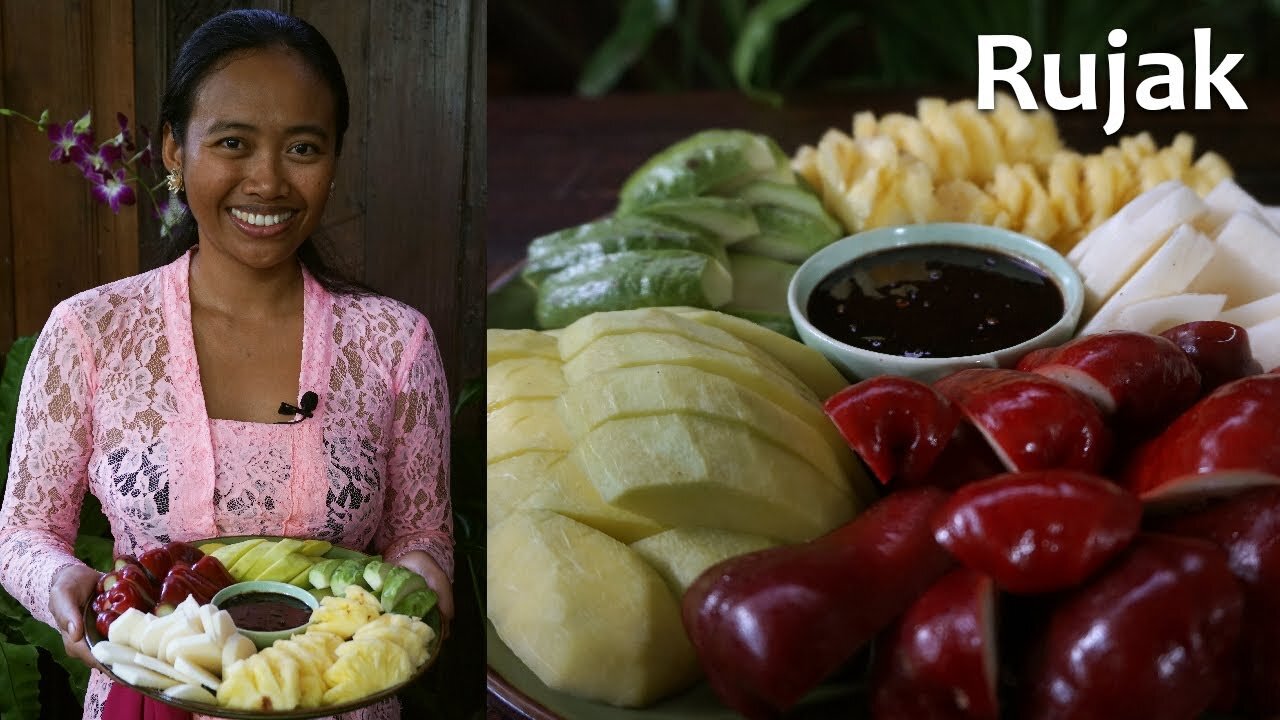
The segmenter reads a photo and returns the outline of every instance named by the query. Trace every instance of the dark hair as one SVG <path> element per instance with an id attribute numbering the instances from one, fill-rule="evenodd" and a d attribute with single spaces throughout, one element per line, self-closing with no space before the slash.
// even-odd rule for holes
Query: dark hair
<path id="1" fill-rule="evenodd" d="M 296 17 L 262 9 L 239 9 L 220 14 L 202 24 L 184 42 L 169 74 L 161 102 L 158 127 L 162 133 L 167 125 L 177 143 L 183 143 L 199 85 L 220 60 L 239 52 L 276 47 L 281 47 L 297 52 L 328 85 L 334 96 L 336 116 L 335 154 L 340 154 L 344 135 L 349 123 L 349 98 L 344 76 L 336 54 L 321 33 L 308 23 Z M 332 267 L 313 237 L 308 237 L 298 249 L 298 258 L 307 269 L 327 290 L 352 294 L 369 293 L 369 289 L 345 277 Z M 193 215 L 187 210 L 171 230 L 164 247 L 164 262 L 172 262 L 198 242 L 198 228 Z M 177 195 L 186 203 L 184 190 Z"/>

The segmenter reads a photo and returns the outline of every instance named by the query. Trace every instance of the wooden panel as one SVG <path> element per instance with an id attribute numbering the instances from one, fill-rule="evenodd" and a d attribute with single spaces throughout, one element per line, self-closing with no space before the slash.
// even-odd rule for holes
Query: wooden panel
<path id="1" fill-rule="evenodd" d="M 14 274 L 13 239 L 11 231 L 10 175 L 14 170 L 9 161 L 9 147 L 28 132 L 20 123 L 9 119 L 0 119 L 0 354 L 7 352 L 15 337 L 14 318 Z M 3 15 L 0 13 L 0 70 L 0 107 L 9 107 L 9 101 L 6 94 L 5 77 L 8 73 L 7 55 L 5 38 L 6 30 Z"/>
<path id="2" fill-rule="evenodd" d="M 90 56 L 94 62 L 88 69 L 92 77 L 92 106 L 97 114 L 95 121 L 100 137 L 108 137 L 118 126 L 116 112 L 121 112 L 130 118 L 130 128 L 136 135 L 138 120 L 135 113 L 133 74 L 121 70 L 130 67 L 133 59 L 133 0 L 105 0 L 90 3 Z M 98 252 L 97 283 L 103 283 L 138 273 L 138 211 L 140 207 L 149 210 L 151 206 L 142 188 L 137 186 L 138 205 L 122 208 L 119 214 L 112 213 L 107 206 L 97 205 L 94 209 L 95 237 Z"/>
<path id="3" fill-rule="evenodd" d="M 53 305 L 67 297 L 96 284 L 96 251 L 92 236 L 93 216 L 83 177 L 71 166 L 49 164 L 49 146 L 30 125 L 11 129 L 9 155 L 14 265 L 14 313 L 17 334 L 38 333 Z M 7 75 L 6 100 L 11 106 L 35 114 L 47 106 L 55 119 L 80 116 L 91 102 L 85 70 L 91 57 L 86 51 L 88 14 L 82 2 L 59 3 L 4 3 L 2 8 L 6 39 L 4 63 Z"/>
<path id="4" fill-rule="evenodd" d="M 133 0 L 134 38 L 133 74 L 135 87 L 135 110 L 138 123 L 147 126 L 154 135 L 152 145 L 158 161 L 160 145 L 160 129 L 157 125 L 159 104 L 173 49 L 169 48 L 169 34 L 166 28 L 167 9 L 163 0 Z M 149 211 L 138 216 L 138 264 L 140 269 L 150 269 L 159 265 L 162 251 L 159 235 L 159 223 Z"/>
<path id="5" fill-rule="evenodd" d="M 487 0 L 477 0 L 474 4 L 471 33 L 471 64 L 467 134 L 467 168 L 461 234 L 464 252 L 458 276 L 463 279 L 459 286 L 461 301 L 462 375 L 464 380 L 482 377 L 485 364 L 485 321 L 486 283 L 482 282 L 486 267 L 485 208 L 487 174 L 486 105 L 487 92 L 486 77 Z M 482 404 L 477 403 L 470 408 L 475 417 L 465 416 L 459 420 L 482 428 L 484 418 Z"/>
<path id="6" fill-rule="evenodd" d="M 370 29 L 369 132 L 368 166 L 366 278 L 373 286 L 426 312 L 436 330 L 451 389 L 456 396 L 460 375 L 460 340 L 464 327 L 458 289 L 468 278 L 458 272 L 463 265 L 461 211 L 466 166 L 468 105 L 464 95 L 472 73 L 454 63 L 470 56 L 471 8 L 465 3 L 425 3 L 406 0 L 378 0 L 371 5 Z"/>
<path id="7" fill-rule="evenodd" d="M 294 14 L 315 26 L 325 37 L 333 48 L 342 66 L 350 100 L 349 123 L 335 181 L 334 193 L 327 206 L 322 228 L 325 249 L 331 253 L 340 269 L 353 279 L 364 281 L 365 203 L 367 162 L 369 33 L 370 11 L 367 3 L 352 3 L 345 0 L 293 0 L 292 9 Z"/>

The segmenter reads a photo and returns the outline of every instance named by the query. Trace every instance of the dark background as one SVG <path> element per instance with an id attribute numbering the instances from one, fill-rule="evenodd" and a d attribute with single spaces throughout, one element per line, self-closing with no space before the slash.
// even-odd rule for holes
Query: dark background
<path id="1" fill-rule="evenodd" d="M 1245 54 L 1230 79 L 1280 78 L 1280 2 L 1273 0 L 817 0 L 782 2 L 746 0 L 614 0 L 607 2 L 548 0 L 495 0 L 489 5 L 489 94 L 559 94 L 736 88 L 743 84 L 734 74 L 734 49 L 739 40 L 767 25 L 771 30 L 755 47 L 750 86 L 786 94 L 878 87 L 921 87 L 973 81 L 976 77 L 977 35 L 1011 33 L 1025 37 L 1037 53 L 1061 53 L 1067 78 L 1075 77 L 1079 53 L 1098 53 L 1099 93 L 1105 89 L 1107 52 L 1126 52 L 1128 74 L 1137 74 L 1137 56 L 1144 52 L 1170 52 L 1182 56 L 1188 84 L 1193 76 L 1193 28 L 1211 26 L 1215 61 L 1229 52 Z M 765 14 L 784 5 L 799 10 L 775 23 L 752 22 L 752 10 Z M 1130 37 L 1123 47 L 1115 51 L 1105 43 L 1108 30 L 1123 27 Z M 1038 95 L 1042 84 L 1031 82 Z"/>

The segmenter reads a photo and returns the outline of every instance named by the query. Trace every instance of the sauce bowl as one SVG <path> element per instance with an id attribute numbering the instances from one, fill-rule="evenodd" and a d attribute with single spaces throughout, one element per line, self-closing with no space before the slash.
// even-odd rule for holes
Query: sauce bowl
<path id="1" fill-rule="evenodd" d="M 795 273 L 788 288 L 788 306 L 793 322 L 802 341 L 820 352 L 851 381 L 882 375 L 906 376 L 927 383 L 961 369 L 973 367 L 1011 367 L 1025 354 L 1035 349 L 1063 344 L 1073 336 L 1082 313 L 1084 298 L 1082 281 L 1073 266 L 1058 252 L 1033 238 L 997 227 L 962 223 L 928 223 L 873 229 L 838 240 L 809 257 Z M 812 323 L 807 315 L 810 296 L 823 280 L 834 271 L 858 259 L 886 250 L 927 245 L 958 246 L 1003 254 L 1033 266 L 1046 276 L 1060 291 L 1063 303 L 1063 314 L 1046 330 L 1035 336 L 1004 348 L 976 354 L 951 357 L 912 357 L 882 353 L 848 344 L 832 337 Z"/>
<path id="2" fill-rule="evenodd" d="M 306 606 L 308 619 L 300 625 L 276 630 L 254 630 L 237 626 L 238 632 L 252 641 L 259 650 L 269 647 L 277 640 L 287 638 L 304 631 L 310 623 L 310 613 L 319 607 L 319 600 L 310 592 L 297 586 L 280 582 L 255 580 L 237 583 L 224 588 L 211 599 L 211 603 L 220 610 L 235 606 L 235 600 L 251 595 L 260 595 L 266 598 L 283 596 L 283 601 L 294 600 Z"/>

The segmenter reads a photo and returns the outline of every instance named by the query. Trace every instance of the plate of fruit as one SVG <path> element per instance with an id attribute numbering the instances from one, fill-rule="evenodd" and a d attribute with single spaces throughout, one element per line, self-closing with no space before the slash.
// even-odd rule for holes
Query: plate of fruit
<path id="1" fill-rule="evenodd" d="M 1050 115 L 923 99 L 918 117 L 858 115 L 853 138 L 835 130 L 788 161 L 766 138 L 728 131 L 707 131 L 665 150 L 626 180 L 615 215 L 533 240 L 523 266 L 493 289 L 487 342 L 488 655 L 490 691 L 527 717 L 626 720 L 797 717 L 1269 717 L 1280 712 L 1280 543 L 1280 271 L 1280 218 L 1230 181 L 1230 168 L 1212 152 L 1195 159 L 1189 135 L 1162 149 L 1144 134 L 1087 157 L 1062 146 Z M 972 367 L 933 378 L 845 377 L 815 348 L 797 341 L 786 291 L 804 261 L 839 237 L 885 226 L 956 221 L 1013 229 L 1052 248 L 1078 272 L 1085 306 L 1075 336 L 1015 357 L 1003 367 Z"/>
<path id="2" fill-rule="evenodd" d="M 325 541 L 265 536 L 238 536 L 166 544 L 141 555 L 118 557 L 85 610 L 88 644 L 113 680 L 164 703 L 192 712 L 231 718 L 311 718 L 348 712 L 387 699 L 422 675 L 435 661 L 446 633 L 433 593 L 416 573 Z"/>

